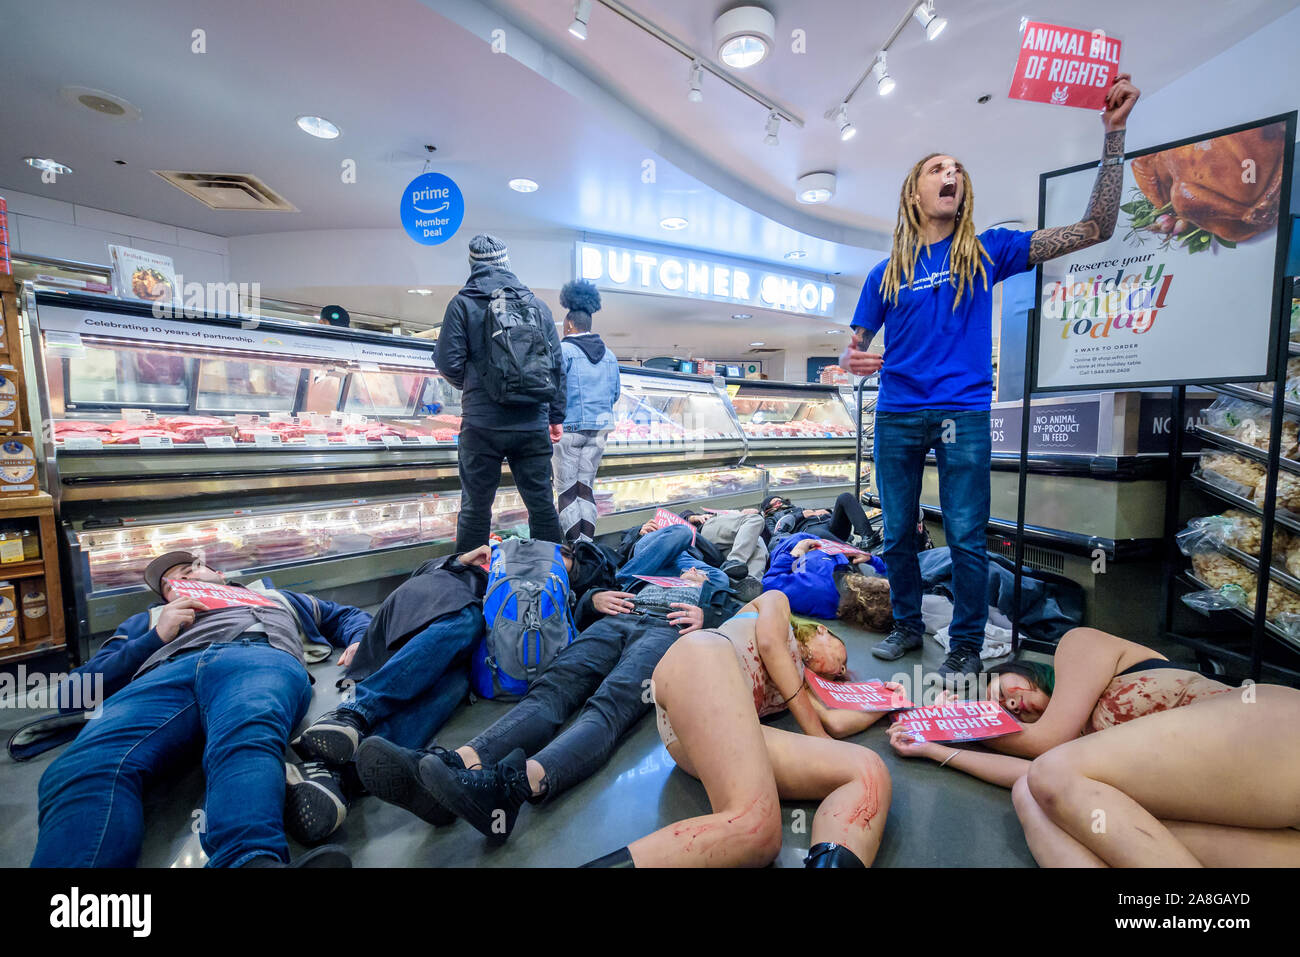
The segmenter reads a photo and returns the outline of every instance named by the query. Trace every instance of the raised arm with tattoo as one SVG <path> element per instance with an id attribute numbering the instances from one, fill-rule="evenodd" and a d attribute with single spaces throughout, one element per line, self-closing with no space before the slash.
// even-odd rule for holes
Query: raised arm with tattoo
<path id="1" fill-rule="evenodd" d="M 1096 180 L 1084 218 L 1075 224 L 1036 230 L 1031 238 L 1029 250 L 1029 261 L 1031 265 L 1072 253 L 1109 239 L 1115 227 L 1122 191 L 1124 145 L 1126 120 L 1140 94 L 1128 74 L 1119 74 L 1107 94 L 1107 108 L 1102 114 L 1105 133 L 1103 155 Z"/>

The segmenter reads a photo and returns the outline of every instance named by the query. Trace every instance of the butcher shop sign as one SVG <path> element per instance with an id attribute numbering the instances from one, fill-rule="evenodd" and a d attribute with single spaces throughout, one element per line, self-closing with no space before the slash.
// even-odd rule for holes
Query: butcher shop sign
<path id="1" fill-rule="evenodd" d="M 1036 354 L 1031 384 L 1034 391 L 1118 389 L 1193 383 L 1260 381 L 1271 375 L 1280 312 L 1284 241 L 1278 209 L 1291 179 L 1296 118 L 1293 113 L 1126 156 L 1118 222 L 1109 241 L 1042 264 L 1036 320 Z M 1098 168 L 1094 164 L 1044 174 L 1040 196 L 1040 227 L 1074 223 L 1088 204 Z"/>

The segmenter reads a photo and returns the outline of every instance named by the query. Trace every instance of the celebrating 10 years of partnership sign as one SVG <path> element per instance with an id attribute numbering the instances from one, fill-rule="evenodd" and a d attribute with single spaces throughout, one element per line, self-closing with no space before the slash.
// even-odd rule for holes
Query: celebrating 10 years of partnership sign
<path id="1" fill-rule="evenodd" d="M 1034 390 L 1106 389 L 1197 382 L 1254 381 L 1266 378 L 1270 368 L 1270 339 L 1276 318 L 1285 217 L 1278 214 L 1290 177 L 1296 117 L 1295 113 L 1163 147 L 1126 159 L 1119 217 L 1111 240 L 1042 265 Z M 1086 205 L 1095 179 L 1096 164 L 1043 175 L 1042 226 L 1071 222 Z"/>

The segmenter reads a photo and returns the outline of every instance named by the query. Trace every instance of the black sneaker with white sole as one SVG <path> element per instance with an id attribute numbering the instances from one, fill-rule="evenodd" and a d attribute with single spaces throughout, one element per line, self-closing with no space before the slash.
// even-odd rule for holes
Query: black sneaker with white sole
<path id="1" fill-rule="evenodd" d="M 368 732 L 366 722 L 357 711 L 345 708 L 340 708 L 322 715 L 290 743 L 295 752 L 306 761 L 321 761 L 336 765 L 346 764 L 354 758 L 361 741 Z"/>
<path id="2" fill-rule="evenodd" d="M 464 769 L 463 761 L 456 752 L 439 747 L 427 750 L 415 750 L 401 747 L 378 736 L 369 736 L 364 739 L 356 754 L 355 765 L 359 779 L 369 794 L 409 811 L 434 826 L 445 826 L 453 822 L 456 816 L 440 803 L 425 783 L 421 771 L 422 762 L 429 761 L 438 766 L 450 769 Z"/>
<path id="3" fill-rule="evenodd" d="M 491 768 L 455 769 L 431 757 L 423 758 L 420 763 L 421 778 L 439 803 L 463 819 L 485 836 L 497 843 L 504 842 L 512 830 L 520 808 L 531 795 L 526 769 L 526 758 L 523 749 L 516 749 Z"/>
<path id="4" fill-rule="evenodd" d="M 286 763 L 286 795 L 284 817 L 286 832 L 302 845 L 311 846 L 318 844 L 337 831 L 345 821 L 349 806 L 340 772 L 321 762 L 308 762 L 301 765 Z"/>
<path id="5" fill-rule="evenodd" d="M 923 635 L 898 628 L 894 628 L 887 637 L 871 648 L 871 655 L 884 660 L 895 660 L 901 657 L 907 652 L 920 648 L 923 643 Z"/>
<path id="6" fill-rule="evenodd" d="M 337 868 L 348 869 L 352 867 L 351 859 L 339 845 L 327 845 L 308 852 L 288 864 L 283 863 L 279 859 L 268 856 L 257 856 L 242 866 L 251 868 Z"/>
<path id="7" fill-rule="evenodd" d="M 738 582 L 748 577 L 749 573 L 747 563 L 737 560 L 727 560 L 720 566 L 720 570 L 733 582 Z"/>
<path id="8" fill-rule="evenodd" d="M 978 651 L 967 649 L 952 649 L 939 667 L 939 674 L 946 687 L 973 681 L 982 669 L 982 661 Z"/>

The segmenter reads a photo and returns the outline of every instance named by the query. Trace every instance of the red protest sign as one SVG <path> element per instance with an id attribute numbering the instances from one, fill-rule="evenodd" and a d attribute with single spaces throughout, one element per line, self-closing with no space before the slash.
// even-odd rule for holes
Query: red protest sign
<path id="1" fill-rule="evenodd" d="M 820 550 L 827 554 L 835 555 L 837 554 L 851 557 L 868 554 L 862 550 L 846 544 L 829 540 L 819 539 L 816 547 Z"/>
<path id="2" fill-rule="evenodd" d="M 693 546 L 695 539 L 695 530 L 693 525 L 679 515 L 665 508 L 659 508 L 648 524 L 652 525 L 656 531 L 674 525 L 684 525 L 691 528 L 692 536 L 691 541 Z"/>
<path id="3" fill-rule="evenodd" d="M 634 575 L 633 577 L 651 584 L 669 588 L 678 587 L 700 587 L 700 582 L 677 577 L 663 576 L 648 576 Z"/>
<path id="4" fill-rule="evenodd" d="M 1021 731 L 1021 725 L 997 703 L 988 701 L 960 701 L 941 706 L 915 708 L 897 713 L 894 721 L 901 722 L 919 740 L 930 742 L 978 741 Z"/>
<path id="5" fill-rule="evenodd" d="M 913 704 L 903 694 L 893 692 L 878 681 L 860 682 L 838 682 L 830 681 L 805 668 L 805 680 L 820 700 L 829 708 L 867 712 L 881 712 L 912 708 Z"/>
<path id="6" fill-rule="evenodd" d="M 271 600 L 246 588 L 186 579 L 172 579 L 165 582 L 171 589 L 173 598 L 186 597 L 194 598 L 210 610 L 241 606 L 267 607 L 276 604 Z"/>
<path id="7" fill-rule="evenodd" d="M 1009 96 L 1017 99 L 1098 110 L 1105 109 L 1106 94 L 1119 70 L 1121 42 L 1099 30 L 1090 31 L 1029 21 L 1023 28 L 1019 58 L 1013 75 Z"/>

